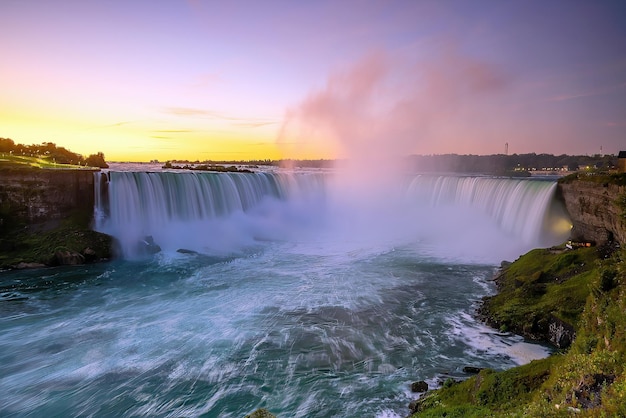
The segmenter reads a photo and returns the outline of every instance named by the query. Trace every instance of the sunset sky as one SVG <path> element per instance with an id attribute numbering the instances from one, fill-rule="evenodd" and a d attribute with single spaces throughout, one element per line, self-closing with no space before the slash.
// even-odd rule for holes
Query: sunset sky
<path id="1" fill-rule="evenodd" d="M 407 154 L 498 154 L 509 144 L 509 153 L 596 154 L 614 154 L 626 147 L 626 1 L 549 1 L 394 1 L 336 0 L 332 1 L 80 0 L 0 0 L 0 136 L 25 144 L 52 142 L 84 155 L 102 151 L 109 161 L 259 159 L 348 157 L 356 152 Z"/>

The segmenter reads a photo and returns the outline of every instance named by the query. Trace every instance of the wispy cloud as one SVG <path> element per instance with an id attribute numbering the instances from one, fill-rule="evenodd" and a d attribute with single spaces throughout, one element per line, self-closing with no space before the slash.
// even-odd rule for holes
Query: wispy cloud
<path id="1" fill-rule="evenodd" d="M 88 128 L 85 130 L 103 129 L 110 128 L 114 128 L 122 126 L 129 124 L 134 123 L 133 121 L 121 121 L 123 122 L 119 122 L 110 124 L 95 126 Z"/>
<path id="2" fill-rule="evenodd" d="M 277 122 L 275 121 L 249 121 L 247 122 L 242 122 L 232 124 L 240 127 L 257 128 L 265 126 L 277 124 Z"/>
<path id="3" fill-rule="evenodd" d="M 626 121 L 607 121 L 603 123 L 603 126 L 608 127 L 621 127 L 626 126 Z"/>
<path id="4" fill-rule="evenodd" d="M 151 132 L 158 133 L 188 133 L 195 132 L 194 130 L 184 129 L 180 129 L 176 130 L 172 129 L 173 130 L 155 130 Z"/>
<path id="5" fill-rule="evenodd" d="M 183 107 L 169 107 L 164 109 L 165 113 L 176 116 L 220 120 L 231 122 L 233 126 L 248 128 L 257 128 L 278 123 L 276 120 L 264 118 L 257 118 L 235 117 L 219 112 L 211 110 Z M 154 131 L 157 132 L 189 132 L 191 131 L 179 130 L 170 130 L 166 131 Z"/>
<path id="6" fill-rule="evenodd" d="M 132 121 L 122 121 L 124 122 L 120 122 L 108 125 L 102 126 L 105 127 L 116 127 L 126 125 L 132 123 Z"/>
<path id="7" fill-rule="evenodd" d="M 552 102 L 556 102 L 574 100 L 582 98 L 598 96 L 610 94 L 620 90 L 626 89 L 626 82 L 621 84 L 607 87 L 578 93 L 558 95 L 544 99 L 544 101 Z"/>
<path id="8" fill-rule="evenodd" d="M 193 108 L 181 107 L 169 107 L 164 109 L 165 113 L 178 116 L 194 117 L 213 118 L 222 118 L 221 114 L 217 112 L 209 110 Z"/>

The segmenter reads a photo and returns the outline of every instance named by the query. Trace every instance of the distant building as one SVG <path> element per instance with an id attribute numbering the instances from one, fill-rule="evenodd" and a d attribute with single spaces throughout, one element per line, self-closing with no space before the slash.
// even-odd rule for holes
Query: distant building
<path id="1" fill-rule="evenodd" d="M 620 151 L 618 155 L 618 162 L 617 166 L 618 168 L 618 172 L 622 173 L 626 173 L 626 151 Z"/>

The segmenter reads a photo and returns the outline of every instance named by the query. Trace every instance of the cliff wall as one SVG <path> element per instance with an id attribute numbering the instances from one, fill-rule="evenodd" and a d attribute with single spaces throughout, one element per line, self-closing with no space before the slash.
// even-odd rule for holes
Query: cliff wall
<path id="1" fill-rule="evenodd" d="M 65 219 L 69 216 L 80 213 L 91 218 L 94 202 L 94 176 L 92 170 L 55 170 L 33 169 L 0 170 L 0 223 L 1 229 L 10 228 L 23 224 L 30 225 Z"/>
<path id="2" fill-rule="evenodd" d="M 626 186 L 610 181 L 593 181 L 582 179 L 565 179 L 559 182 L 557 193 L 558 197 L 563 201 L 573 223 L 571 238 L 579 241 L 589 240 L 601 245 L 614 240 L 623 245 L 626 244 L 626 208 L 624 204 L 626 200 Z"/>
<path id="3" fill-rule="evenodd" d="M 16 169 L 0 169 L 0 270 L 16 268 L 33 268 L 46 266 L 71 265 L 110 259 L 113 255 L 113 237 L 90 230 L 94 206 L 94 181 L 93 170 L 71 170 L 18 168 Z"/>

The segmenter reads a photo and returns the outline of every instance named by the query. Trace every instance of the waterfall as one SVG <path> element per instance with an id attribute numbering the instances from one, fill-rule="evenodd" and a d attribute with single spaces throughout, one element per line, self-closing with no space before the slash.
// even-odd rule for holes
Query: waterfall
<path id="1" fill-rule="evenodd" d="M 111 234 L 119 240 L 124 258 L 138 256 L 152 245 L 152 240 L 171 252 L 182 248 L 203 253 L 228 252 L 265 240 L 286 240 L 294 238 L 293 231 L 298 229 L 319 230 L 324 226 L 337 230 L 337 239 L 366 239 L 379 239 L 384 236 L 389 241 L 401 236 L 403 240 L 424 239 L 419 235 L 457 240 L 462 234 L 487 238 L 487 230 L 477 223 L 485 217 L 514 240 L 527 246 L 550 245 L 564 241 L 569 230 L 569 223 L 554 198 L 556 183 L 548 181 L 476 177 L 432 176 L 419 175 L 411 179 L 404 188 L 404 198 L 389 196 L 355 197 L 343 182 L 343 190 L 327 193 L 334 175 L 316 172 L 284 172 L 278 171 L 246 173 L 172 172 L 110 172 L 96 173 L 95 221 L 97 230 Z"/>
<path id="2" fill-rule="evenodd" d="M 489 216 L 503 230 L 527 243 L 546 244 L 553 244 L 566 238 L 570 228 L 570 224 L 561 204 L 554 199 L 557 183 L 552 181 L 521 179 L 477 177 L 433 176 L 419 175 L 412 180 L 408 188 L 408 196 L 434 207 L 451 206 L 479 211 Z"/>
<path id="3" fill-rule="evenodd" d="M 246 173 L 176 172 L 111 172 L 97 173 L 96 186 L 96 229 L 108 233 L 119 239 L 124 257 L 137 255 L 137 243 L 145 241 L 146 237 L 154 237 L 160 245 L 187 233 L 187 243 L 193 242 L 192 237 L 199 234 L 216 235 L 217 224 L 223 224 L 229 219 L 242 221 L 242 214 L 252 211 L 271 201 L 285 201 L 318 197 L 323 190 L 323 176 L 311 173 L 295 174 L 272 172 Z"/>

